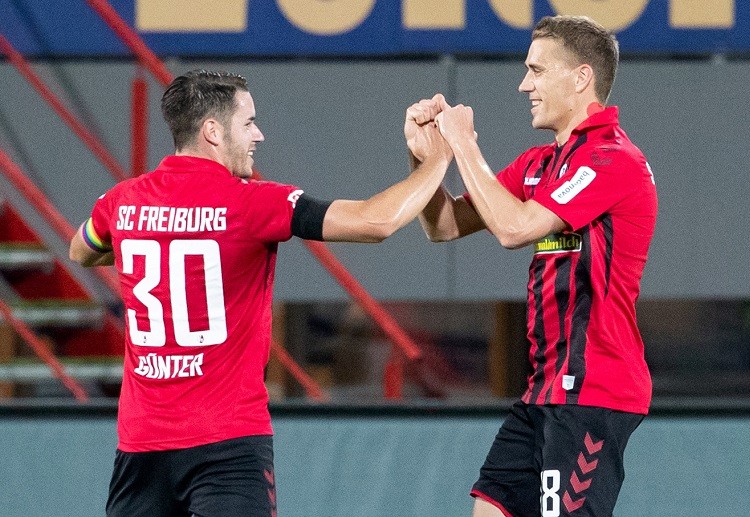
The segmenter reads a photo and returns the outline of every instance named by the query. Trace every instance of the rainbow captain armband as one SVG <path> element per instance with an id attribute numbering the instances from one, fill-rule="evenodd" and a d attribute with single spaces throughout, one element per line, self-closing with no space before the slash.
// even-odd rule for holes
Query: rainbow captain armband
<path id="1" fill-rule="evenodd" d="M 112 246 L 105 243 L 102 240 L 97 234 L 93 226 L 93 223 L 90 217 L 82 227 L 81 231 L 84 242 L 92 249 L 101 253 L 106 253 L 112 250 Z"/>

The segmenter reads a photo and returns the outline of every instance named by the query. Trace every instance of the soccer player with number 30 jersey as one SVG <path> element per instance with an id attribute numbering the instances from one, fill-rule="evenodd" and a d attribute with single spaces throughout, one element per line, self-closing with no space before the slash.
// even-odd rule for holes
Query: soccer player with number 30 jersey
<path id="1" fill-rule="evenodd" d="M 380 242 L 416 217 L 439 186 L 452 157 L 450 147 L 440 135 L 434 120 L 437 109 L 420 103 L 407 109 L 405 127 L 409 148 L 420 164 L 406 179 L 366 200 L 319 201 L 305 194 L 299 187 L 251 179 L 255 153 L 264 136 L 256 124 L 256 108 L 245 79 L 230 73 L 194 71 L 174 79 L 162 98 L 162 112 L 175 140 L 176 155 L 166 157 L 153 172 L 117 184 L 96 201 L 91 216 L 71 240 L 70 258 L 85 266 L 115 265 L 119 275 L 125 312 L 126 336 L 123 379 L 118 418 L 118 446 L 107 507 L 109 517 L 270 517 L 276 515 L 272 431 L 263 376 L 269 356 L 272 296 L 278 244 L 293 237 L 329 241 Z"/>

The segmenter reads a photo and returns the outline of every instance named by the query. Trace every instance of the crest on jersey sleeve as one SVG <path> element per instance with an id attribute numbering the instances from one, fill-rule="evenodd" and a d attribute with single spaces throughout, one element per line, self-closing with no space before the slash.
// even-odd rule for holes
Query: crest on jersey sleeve
<path id="1" fill-rule="evenodd" d="M 301 195 L 305 192 L 301 189 L 297 189 L 290 193 L 287 199 L 292 205 L 293 208 L 296 208 L 296 203 Z"/>

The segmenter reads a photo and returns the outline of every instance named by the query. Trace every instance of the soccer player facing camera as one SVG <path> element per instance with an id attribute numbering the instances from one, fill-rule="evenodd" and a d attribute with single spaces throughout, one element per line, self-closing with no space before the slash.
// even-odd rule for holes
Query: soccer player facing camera
<path id="1" fill-rule="evenodd" d="M 528 278 L 527 335 L 531 345 L 529 356 L 532 369 L 527 389 L 499 430 L 471 492 L 475 498 L 474 517 L 611 516 L 624 478 L 623 455 L 628 439 L 648 412 L 651 396 L 651 381 L 636 320 L 635 304 L 657 216 L 657 194 L 648 162 L 618 124 L 618 107 L 606 105 L 615 77 L 619 53 L 616 38 L 588 17 L 557 16 L 543 18 L 534 29 L 525 64 L 527 71 L 518 89 L 529 96 L 533 128 L 553 131 L 553 143 L 527 150 L 495 176 L 484 159 L 477 143 L 472 108 L 462 105 L 452 107 L 443 102 L 435 121 L 450 146 L 468 194 L 455 198 L 442 186 L 419 217 L 431 241 L 448 241 L 488 228 L 504 248 L 534 247 Z M 478 272 L 491 281 L 499 272 Z"/>

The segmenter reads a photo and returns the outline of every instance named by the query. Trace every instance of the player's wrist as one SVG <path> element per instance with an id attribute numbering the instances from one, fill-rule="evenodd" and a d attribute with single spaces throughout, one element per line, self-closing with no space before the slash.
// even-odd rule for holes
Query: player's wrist
<path id="1" fill-rule="evenodd" d="M 448 142 L 452 151 L 455 156 L 463 155 L 464 156 L 470 156 L 476 154 L 479 150 L 477 142 L 472 138 L 462 135 L 458 137 L 450 140 Z"/>

